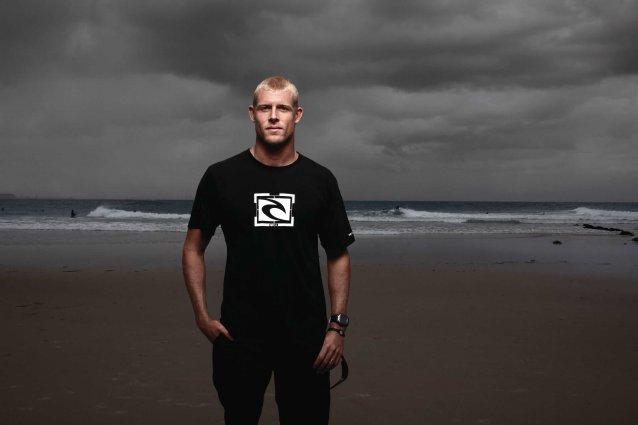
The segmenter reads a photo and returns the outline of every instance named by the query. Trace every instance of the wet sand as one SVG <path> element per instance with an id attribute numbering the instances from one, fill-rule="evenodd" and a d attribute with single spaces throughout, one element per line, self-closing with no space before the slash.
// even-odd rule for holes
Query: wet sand
<path id="1" fill-rule="evenodd" d="M 636 257 L 638 247 L 625 238 L 563 237 L 564 245 L 553 247 L 551 238 L 440 237 L 427 239 L 361 238 L 351 249 L 354 262 L 350 310 L 353 323 L 348 333 L 346 351 L 351 371 L 350 380 L 332 391 L 332 424 L 635 424 L 638 412 L 634 394 L 638 394 L 638 273 L 631 259 Z M 222 412 L 210 381 L 210 345 L 196 329 L 179 268 L 180 234 L 37 232 L 2 232 L 0 246 L 0 409 L 0 424 L 64 423 L 69 424 L 166 424 L 185 423 L 222 424 Z M 223 269 L 223 247 L 218 239 L 209 256 L 209 305 L 218 309 Z M 267 394 L 261 424 L 276 424 L 276 409 L 272 387 Z"/>

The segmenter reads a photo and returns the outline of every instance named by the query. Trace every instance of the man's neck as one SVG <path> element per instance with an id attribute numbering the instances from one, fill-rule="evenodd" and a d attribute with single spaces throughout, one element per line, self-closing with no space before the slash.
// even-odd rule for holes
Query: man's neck
<path id="1" fill-rule="evenodd" d="M 290 144 L 282 149 L 274 150 L 267 149 L 258 142 L 254 146 L 250 148 L 250 152 L 256 160 L 267 166 L 276 167 L 280 167 L 290 165 L 298 159 L 299 155 L 296 151 L 293 143 Z"/>

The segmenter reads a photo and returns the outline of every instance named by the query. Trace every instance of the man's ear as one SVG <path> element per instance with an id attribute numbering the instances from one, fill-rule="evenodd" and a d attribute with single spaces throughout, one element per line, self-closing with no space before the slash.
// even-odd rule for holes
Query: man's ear
<path id="1" fill-rule="evenodd" d="M 302 117 L 303 113 L 303 108 L 299 107 L 298 107 L 296 111 L 295 124 L 299 123 Z"/>
<path id="2" fill-rule="evenodd" d="M 249 105 L 248 109 L 250 121 L 251 120 L 254 124 L 255 120 L 254 113 L 254 109 L 253 105 Z"/>

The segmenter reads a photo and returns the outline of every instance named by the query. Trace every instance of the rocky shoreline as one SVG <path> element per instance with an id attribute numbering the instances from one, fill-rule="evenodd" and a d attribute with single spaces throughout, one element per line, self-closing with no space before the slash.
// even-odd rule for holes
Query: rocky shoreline
<path id="1" fill-rule="evenodd" d="M 599 230 L 611 232 L 619 232 L 619 236 L 636 236 L 632 232 L 617 228 L 612 228 L 587 224 L 578 224 L 575 226 L 581 226 L 586 229 L 597 230 Z M 638 242 L 638 237 L 632 239 L 632 241 L 637 242 Z"/>

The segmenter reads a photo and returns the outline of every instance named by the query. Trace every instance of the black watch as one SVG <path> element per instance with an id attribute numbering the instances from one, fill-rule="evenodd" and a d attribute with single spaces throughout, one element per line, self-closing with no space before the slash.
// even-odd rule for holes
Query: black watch
<path id="1" fill-rule="evenodd" d="M 330 319 L 330 323 L 335 323 L 339 325 L 344 328 L 346 328 L 349 324 L 349 317 L 345 314 L 334 314 L 336 315 L 331 315 Z"/>

